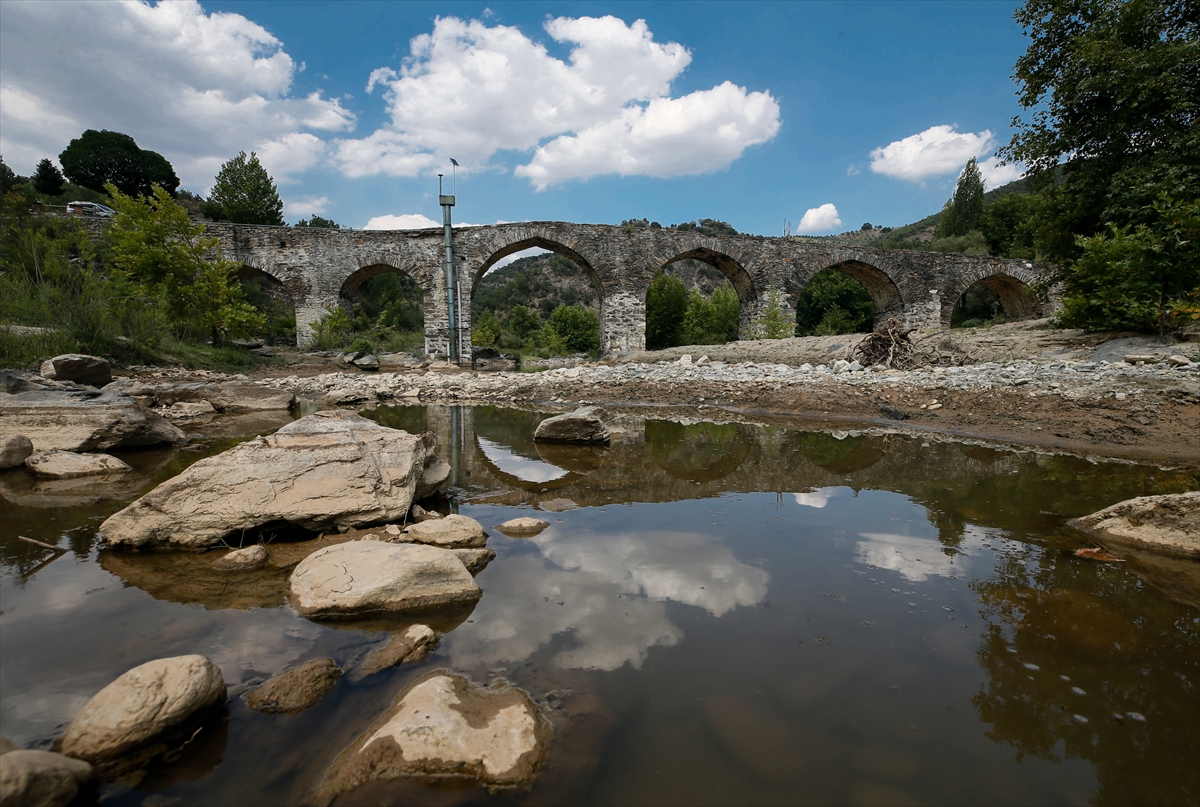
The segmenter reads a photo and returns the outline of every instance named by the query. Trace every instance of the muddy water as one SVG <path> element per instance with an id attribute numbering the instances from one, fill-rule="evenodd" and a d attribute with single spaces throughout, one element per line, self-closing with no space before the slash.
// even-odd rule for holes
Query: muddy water
<path id="1" fill-rule="evenodd" d="M 1131 496 L 1197 487 L 1194 473 L 891 435 L 811 432 L 775 426 L 625 419 L 607 450 L 536 446 L 529 437 L 542 414 L 492 408 L 407 407 L 375 410 L 370 416 L 390 426 L 437 433 L 440 453 L 454 464 L 451 508 L 484 522 L 498 557 L 477 579 L 486 594 L 473 611 L 442 615 L 435 626 L 449 633 L 425 663 L 362 677 L 352 667 L 404 623 L 316 623 L 297 617 L 284 602 L 288 565 L 310 550 L 305 544 L 274 542 L 272 568 L 239 577 L 213 573 L 210 555 L 116 555 L 97 549 L 94 530 L 105 516 L 194 461 L 275 424 L 214 425 L 186 450 L 122 453 L 135 472 L 114 483 L 36 483 L 21 470 L 1 473 L 0 718 L 4 735 L 27 747 L 46 747 L 90 696 L 129 667 L 162 656 L 202 652 L 219 663 L 234 694 L 304 659 L 331 656 L 350 671 L 319 704 L 295 716 L 254 714 L 240 697 L 177 758 L 100 789 L 107 804 L 124 805 L 302 804 L 326 766 L 408 683 L 432 669 L 453 668 L 480 680 L 508 677 L 540 699 L 557 725 L 549 759 L 531 792 L 493 796 L 477 788 L 387 783 L 343 797 L 343 804 L 994 804 L 1200 804 L 1200 581 L 1196 566 L 1141 555 L 1113 565 L 1075 559 L 1070 552 L 1084 543 L 1064 521 Z M 490 527 L 529 513 L 545 518 L 552 526 L 534 538 L 510 539 Z M 15 540 L 19 534 L 71 549 L 46 565 L 48 552 Z M 540 511 L 555 498 L 574 510 Z"/>

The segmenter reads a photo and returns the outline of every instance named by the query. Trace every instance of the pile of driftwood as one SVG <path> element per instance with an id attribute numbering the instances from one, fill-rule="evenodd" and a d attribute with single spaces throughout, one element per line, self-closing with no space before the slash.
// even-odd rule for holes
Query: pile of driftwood
<path id="1" fill-rule="evenodd" d="M 924 366 L 955 366 L 968 363 L 972 357 L 959 349 L 945 334 L 933 334 L 921 344 L 909 338 L 916 328 L 901 329 L 901 323 L 894 319 L 888 319 L 885 327 L 869 334 L 853 348 L 852 357 L 865 367 L 881 365 L 890 369 L 907 370 Z"/>

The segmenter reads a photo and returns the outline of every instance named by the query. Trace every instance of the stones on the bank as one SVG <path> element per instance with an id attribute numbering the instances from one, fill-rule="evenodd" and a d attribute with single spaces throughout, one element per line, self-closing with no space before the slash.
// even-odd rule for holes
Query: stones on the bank
<path id="1" fill-rule="evenodd" d="M 562 498 L 555 498 L 538 503 L 539 509 L 550 512 L 563 512 L 576 509 L 580 506 L 570 499 Z"/>
<path id="2" fill-rule="evenodd" d="M 268 560 L 268 551 L 261 545 L 255 545 L 231 551 L 212 563 L 212 567 L 217 570 L 228 571 L 247 571 L 261 568 Z"/>
<path id="3" fill-rule="evenodd" d="M 443 518 L 442 514 L 436 511 L 427 510 L 418 504 L 414 504 L 411 509 L 410 515 L 414 521 L 422 521 Z"/>
<path id="4" fill-rule="evenodd" d="M 368 370 L 378 370 L 381 363 L 379 357 L 373 354 L 369 354 L 353 359 L 350 363 L 357 368 Z"/>
<path id="5" fill-rule="evenodd" d="M 426 520 L 410 525 L 399 540 L 409 540 L 414 542 L 448 549 L 481 547 L 486 544 L 487 534 L 477 520 L 457 514 L 453 514 L 436 519 Z"/>
<path id="6" fill-rule="evenodd" d="M 1186 367 L 1193 363 L 1191 361 L 1188 357 L 1178 354 L 1167 357 L 1166 362 L 1173 367 Z"/>
<path id="7" fill-rule="evenodd" d="M 1186 493 L 1139 497 L 1121 502 L 1091 514 L 1067 522 L 1103 544 L 1121 544 L 1178 556 L 1200 559 L 1200 491 L 1190 491 Z"/>
<path id="8" fill-rule="evenodd" d="M 318 800 L 324 802 L 368 782 L 406 777 L 441 778 L 474 778 L 492 789 L 528 786 L 545 760 L 550 734 L 549 724 L 526 693 L 504 682 L 484 688 L 463 677 L 439 671 L 423 677 L 399 695 L 384 715 L 335 760 L 318 789 Z"/>
<path id="9" fill-rule="evenodd" d="M 199 549 L 217 545 L 225 536 L 283 521 L 316 533 L 402 519 L 414 501 L 432 494 L 447 478 L 450 467 L 434 454 L 435 439 L 431 434 L 414 435 L 382 426 L 351 412 L 336 410 L 313 414 L 281 427 L 275 434 L 243 443 L 216 456 L 201 460 L 106 520 L 100 528 L 110 546 L 134 548 L 169 546 Z"/>
<path id="10" fill-rule="evenodd" d="M 111 366 L 107 360 L 99 357 L 82 354 L 63 354 L 43 362 L 40 367 L 41 376 L 54 381 L 79 383 L 101 388 L 112 381 Z"/>
<path id="11" fill-rule="evenodd" d="M 604 412 L 600 407 L 588 406 L 579 408 L 572 412 L 545 419 L 538 424 L 533 438 L 538 441 L 592 444 L 608 444 L 612 435 L 602 420 Z"/>
<path id="12" fill-rule="evenodd" d="M 91 451 L 166 443 L 177 444 L 187 441 L 181 430 L 157 414 L 141 406 L 126 394 L 113 390 L 98 391 L 76 387 L 52 387 L 0 396 L 0 418 L 7 433 L 23 434 L 40 450 Z"/>
<path id="13" fill-rule="evenodd" d="M 436 632 L 426 624 L 415 624 L 408 627 L 404 632 L 394 635 L 385 646 L 371 652 L 355 672 L 358 676 L 365 676 L 406 663 L 415 663 L 424 659 L 436 646 L 439 638 Z"/>
<path id="14" fill-rule="evenodd" d="M 5 469 L 20 466 L 33 454 L 32 442 L 24 435 L 16 434 L 0 437 L 0 469 Z"/>
<path id="15" fill-rule="evenodd" d="M 1154 354 L 1129 354 L 1124 356 L 1124 362 L 1128 364 L 1136 364 L 1141 363 L 1152 364 L 1160 361 L 1165 357 Z"/>
<path id="16" fill-rule="evenodd" d="M 473 577 L 483 570 L 496 556 L 495 550 L 484 548 L 467 548 L 463 549 L 454 549 L 450 550 L 463 564 Z"/>
<path id="17" fill-rule="evenodd" d="M 178 401 L 162 410 L 161 414 L 170 421 L 191 420 L 213 417 L 217 414 L 216 410 L 209 401 Z"/>
<path id="18" fill-rule="evenodd" d="M 291 603 L 301 615 L 312 617 L 348 616 L 376 611 L 411 612 L 430 610 L 477 601 L 483 595 L 466 567 L 452 551 L 435 547 L 409 543 L 397 544 L 374 541 L 355 541 L 319 550 L 306 558 L 296 568 L 289 581 Z"/>
<path id="19" fill-rule="evenodd" d="M 38 750 L 18 750 L 5 751 L 0 758 L 0 803 L 7 807 L 66 807 L 76 796 L 81 785 L 85 784 L 92 776 L 92 767 L 89 763 L 56 753 Z"/>
<path id="20" fill-rule="evenodd" d="M 537 534 L 549 526 L 549 522 L 530 517 L 518 517 L 504 522 L 497 527 L 501 532 L 511 537 L 529 537 Z"/>
<path id="21" fill-rule="evenodd" d="M 208 658 L 198 655 L 187 655 L 151 661 L 129 670 L 95 695 L 82 709 L 55 744 L 55 751 L 94 763 L 114 760 L 170 731 L 201 711 L 225 702 L 226 688 L 220 669 Z"/>
<path id="22" fill-rule="evenodd" d="M 218 413 L 233 414 L 287 410 L 297 398 L 292 392 L 242 381 L 229 381 L 215 382 L 208 381 L 179 383 L 175 382 L 148 383 L 122 379 L 109 385 L 106 389 L 125 392 L 149 406 L 163 407 L 180 415 L 190 412 L 196 417 L 204 408 L 178 406 L 182 404 L 208 404 Z"/>
<path id="23" fill-rule="evenodd" d="M 295 713 L 310 707 L 331 690 L 343 672 L 332 658 L 317 658 L 309 661 L 298 667 L 275 676 L 249 692 L 246 697 L 247 704 L 254 710 L 270 713 Z"/>
<path id="24" fill-rule="evenodd" d="M 132 470 L 131 466 L 113 456 L 101 453 L 83 454 L 59 450 L 35 452 L 24 461 L 25 466 L 39 476 L 51 478 L 68 478 L 95 475 L 122 473 Z"/>

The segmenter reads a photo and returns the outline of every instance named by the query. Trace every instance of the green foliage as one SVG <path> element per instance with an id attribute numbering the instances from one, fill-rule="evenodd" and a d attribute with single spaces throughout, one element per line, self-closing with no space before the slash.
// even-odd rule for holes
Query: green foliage
<path id="1" fill-rule="evenodd" d="M 686 314 L 688 302 L 687 290 L 682 281 L 666 272 L 660 271 L 651 282 L 648 289 L 646 301 L 646 347 L 652 351 L 682 344 L 684 335 L 684 318 Z"/>
<path id="2" fill-rule="evenodd" d="M 308 220 L 302 219 L 296 222 L 295 227 L 300 228 L 317 228 L 340 229 L 340 225 L 334 221 L 315 214 L 312 214 Z"/>
<path id="3" fill-rule="evenodd" d="M 861 329 L 860 323 L 848 312 L 835 304 L 823 312 L 821 320 L 813 330 L 813 334 L 818 336 L 835 335 L 857 332 Z"/>
<path id="4" fill-rule="evenodd" d="M 489 310 L 484 310 L 472 330 L 472 345 L 483 347 L 494 347 L 500 335 L 500 324 L 493 313 Z"/>
<path id="5" fill-rule="evenodd" d="M 71 182 L 98 192 L 105 190 L 105 186 L 111 183 L 121 192 L 129 196 L 149 195 L 154 184 L 160 185 L 170 196 L 178 189 L 179 180 L 169 163 L 160 154 L 140 149 L 130 135 L 104 130 L 89 130 L 71 141 L 59 157 L 63 172 Z"/>
<path id="6" fill-rule="evenodd" d="M 929 251 L 945 253 L 973 255 L 989 255 L 988 243 L 983 233 L 978 230 L 973 230 L 962 235 L 954 236 L 939 237 L 932 240 L 929 245 Z"/>
<path id="7" fill-rule="evenodd" d="M 476 319 L 483 310 L 491 310 L 500 320 L 505 320 L 517 304 L 535 309 L 547 318 L 559 305 L 577 305 L 596 306 L 597 297 L 590 278 L 570 259 L 555 253 L 544 253 L 518 259 L 503 267 L 491 271 L 479 282 L 471 302 L 472 317 Z"/>
<path id="8" fill-rule="evenodd" d="M 542 327 L 541 320 L 535 312 L 521 305 L 516 305 L 512 309 L 505 324 L 505 329 L 521 340 L 527 339 Z"/>
<path id="9" fill-rule="evenodd" d="M 326 306 L 326 313 L 320 316 L 313 326 L 313 346 L 319 349 L 338 349 L 348 346 L 353 333 L 353 325 L 349 311 L 341 306 Z"/>
<path id="10" fill-rule="evenodd" d="M 754 324 L 752 331 L 754 339 L 780 339 L 793 335 L 794 327 L 785 317 L 782 306 L 781 293 L 776 289 L 770 289 L 765 296 L 765 304 L 762 314 Z"/>
<path id="11" fill-rule="evenodd" d="M 17 177 L 15 173 L 3 160 L 2 156 L 0 156 L 0 197 L 5 196 L 17 183 Z"/>
<path id="12" fill-rule="evenodd" d="M 692 231 L 711 236 L 724 236 L 739 235 L 738 231 L 728 223 L 720 220 L 704 218 L 694 221 L 668 225 L 668 229 L 688 232 Z"/>
<path id="13" fill-rule="evenodd" d="M 1042 205 L 1040 197 L 1028 194 L 1005 194 L 985 207 L 980 227 L 987 244 L 988 253 L 999 257 L 1032 259 L 1036 257 L 1035 243 L 1037 223 Z"/>
<path id="14" fill-rule="evenodd" d="M 874 321 L 874 306 L 869 294 L 861 283 L 836 269 L 828 269 L 814 275 L 799 296 L 796 303 L 796 336 L 816 335 L 818 327 L 824 325 L 827 333 L 844 333 L 869 331 Z M 826 321 L 827 313 L 836 307 L 840 313 Z M 841 330 L 828 330 L 835 327 Z"/>
<path id="15" fill-rule="evenodd" d="M 240 152 L 236 157 L 226 162 L 219 171 L 208 202 L 202 207 L 203 213 L 215 220 L 251 224 L 283 225 L 282 215 L 283 205 L 274 182 L 253 151 L 248 158 L 245 152 Z"/>
<path id="16" fill-rule="evenodd" d="M 66 179 L 55 165 L 47 158 L 43 158 L 39 163 L 32 179 L 32 184 L 36 192 L 50 196 L 56 196 L 62 193 Z"/>
<path id="17" fill-rule="evenodd" d="M 548 325 L 561 339 L 566 350 L 572 353 L 584 353 L 600 349 L 600 327 L 598 315 L 593 309 L 576 306 L 559 306 L 552 313 Z"/>
<path id="18" fill-rule="evenodd" d="M 969 328 L 1001 322 L 1005 319 L 1001 302 L 996 294 L 981 283 L 973 283 L 957 302 L 952 312 L 951 326 Z"/>
<path id="19" fill-rule="evenodd" d="M 401 332 L 423 331 L 424 325 L 423 292 L 413 279 L 404 274 L 390 272 L 374 276 L 363 283 L 352 296 L 355 313 L 355 327 L 359 332 L 374 329 Z"/>
<path id="20" fill-rule="evenodd" d="M 958 180 L 955 192 L 944 208 L 938 225 L 937 238 L 943 239 L 948 237 L 963 236 L 980 228 L 984 210 L 984 184 L 975 159 L 971 158 L 967 163 Z"/>

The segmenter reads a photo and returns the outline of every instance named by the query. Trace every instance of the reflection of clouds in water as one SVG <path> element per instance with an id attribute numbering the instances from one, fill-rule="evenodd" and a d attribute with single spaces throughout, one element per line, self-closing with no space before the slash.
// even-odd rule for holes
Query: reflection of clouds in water
<path id="1" fill-rule="evenodd" d="M 818 488 L 809 492 L 791 493 L 797 504 L 820 509 L 825 507 L 829 501 L 837 494 L 837 488 L 830 487 L 828 488 Z"/>
<path id="2" fill-rule="evenodd" d="M 525 458 L 514 453 L 510 449 L 476 434 L 480 448 L 489 461 L 501 471 L 524 481 L 535 483 L 544 483 L 566 477 L 569 472 L 543 461 Z"/>
<path id="3" fill-rule="evenodd" d="M 277 608 L 238 613 L 241 618 L 229 620 L 209 637 L 205 649 L 191 652 L 202 652 L 221 668 L 227 681 L 236 682 L 242 680 L 241 670 L 251 670 L 268 676 L 278 673 L 312 647 L 321 631 L 320 627 L 306 620 L 299 619 L 287 609 Z"/>
<path id="4" fill-rule="evenodd" d="M 886 533 L 860 533 L 866 540 L 857 543 L 857 561 L 898 572 L 910 581 L 921 582 L 932 576 L 947 576 L 964 573 L 967 562 L 961 556 L 955 557 L 944 555 L 942 545 L 934 539 Z"/>
<path id="5" fill-rule="evenodd" d="M 541 549 L 545 558 L 518 556 L 491 564 L 484 582 L 485 595 L 469 622 L 447 637 L 453 663 L 462 666 L 488 665 L 525 660 L 558 634 L 570 631 L 574 646 L 555 655 L 555 663 L 565 668 L 616 669 L 628 663 L 639 669 L 651 646 L 672 646 L 682 638 L 682 631 L 667 618 L 664 604 L 667 599 L 701 607 L 718 617 L 738 606 L 755 604 L 766 597 L 768 573 L 739 563 L 729 549 L 704 536 L 686 533 L 662 533 L 602 535 L 593 533 L 565 536 L 549 531 L 529 540 Z"/>

